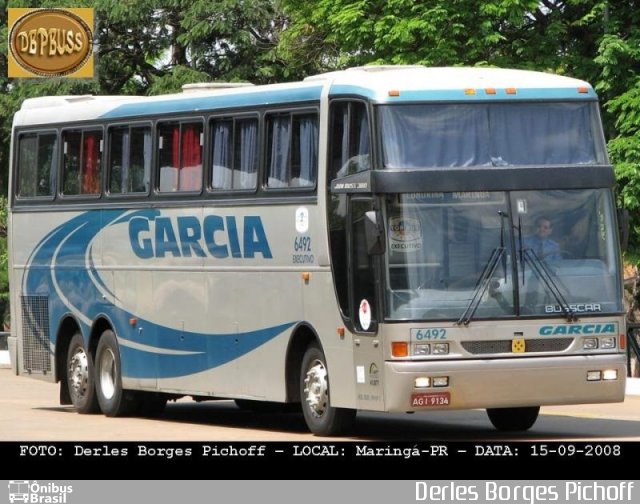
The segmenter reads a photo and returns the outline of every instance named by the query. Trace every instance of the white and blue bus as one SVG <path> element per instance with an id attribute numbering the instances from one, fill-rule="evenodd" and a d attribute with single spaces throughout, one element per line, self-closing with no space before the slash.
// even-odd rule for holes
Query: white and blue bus
<path id="1" fill-rule="evenodd" d="M 615 402 L 624 400 L 626 346 L 619 245 L 613 194 L 614 174 L 607 157 L 596 95 L 588 83 L 566 77 L 523 71 L 483 68 L 365 67 L 315 76 L 298 83 L 226 88 L 192 85 L 179 94 L 151 97 L 54 96 L 25 100 L 13 123 L 9 227 L 12 328 L 10 345 L 15 373 L 61 383 L 61 401 L 82 413 L 102 411 L 107 416 L 159 414 L 168 400 L 188 395 L 196 399 L 232 399 L 247 409 L 299 403 L 310 431 L 323 435 L 340 434 L 352 424 L 357 410 L 405 412 L 484 408 L 498 430 L 523 430 L 533 426 L 542 405 Z"/>

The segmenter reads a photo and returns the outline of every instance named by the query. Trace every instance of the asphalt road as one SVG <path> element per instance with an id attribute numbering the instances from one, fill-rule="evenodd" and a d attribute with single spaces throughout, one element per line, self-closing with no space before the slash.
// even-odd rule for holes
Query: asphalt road
<path id="1" fill-rule="evenodd" d="M 256 414 L 238 409 L 232 401 L 221 401 L 198 403 L 185 399 L 168 405 L 164 414 L 156 419 L 138 418 L 107 418 L 101 415 L 78 415 L 68 406 L 60 406 L 58 402 L 58 385 L 13 375 L 9 369 L 0 369 L 0 441 L 275 441 L 312 442 L 324 440 L 307 432 L 302 416 L 296 413 L 281 414 L 271 413 Z M 341 440 L 370 441 L 590 441 L 598 440 L 640 441 L 640 395 L 628 395 L 624 403 L 589 405 L 544 407 L 537 422 L 531 430 L 516 435 L 500 433 L 493 429 L 483 410 L 433 412 L 414 414 L 359 413 L 354 432 Z"/>

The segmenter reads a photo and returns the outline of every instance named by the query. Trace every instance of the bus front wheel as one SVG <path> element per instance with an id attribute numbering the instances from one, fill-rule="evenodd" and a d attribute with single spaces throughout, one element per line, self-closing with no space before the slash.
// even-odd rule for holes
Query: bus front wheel
<path id="1" fill-rule="evenodd" d="M 67 354 L 66 369 L 66 379 L 71 402 L 78 413 L 84 414 L 95 413 L 99 411 L 94 382 L 94 368 L 93 361 L 90 354 L 86 351 L 81 333 L 77 332 L 73 336 L 70 342 Z"/>
<path id="2" fill-rule="evenodd" d="M 540 407 L 521 407 L 517 408 L 497 408 L 487 409 L 488 417 L 495 428 L 501 431 L 525 431 L 532 427 L 538 418 Z"/>
<path id="3" fill-rule="evenodd" d="M 307 425 L 310 431 L 317 435 L 333 436 L 343 433 L 353 425 L 355 418 L 356 410 L 332 407 L 330 403 L 330 384 L 326 359 L 322 350 L 317 345 L 311 345 L 306 351 L 302 360 L 300 382 L 300 390 L 302 410 Z"/>
<path id="4" fill-rule="evenodd" d="M 114 417 L 127 415 L 133 412 L 134 405 L 132 393 L 126 391 L 122 389 L 121 368 L 121 361 L 116 337 L 113 331 L 107 329 L 101 336 L 98 344 L 95 361 L 96 381 L 96 392 L 100 408 L 105 415 L 109 417 Z"/>

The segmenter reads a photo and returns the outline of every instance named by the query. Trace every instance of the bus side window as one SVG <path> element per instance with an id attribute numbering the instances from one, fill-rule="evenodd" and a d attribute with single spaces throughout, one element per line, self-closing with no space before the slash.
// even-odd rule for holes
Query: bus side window
<path id="1" fill-rule="evenodd" d="M 143 193 L 148 192 L 151 161 L 151 129 L 147 127 L 125 127 L 109 128 L 109 189 L 111 194 Z"/>
<path id="2" fill-rule="evenodd" d="M 369 122 L 365 104 L 361 102 L 334 102 L 331 106 L 330 122 L 332 136 L 330 140 L 329 172 L 328 181 L 363 171 L 371 169 L 370 156 Z"/>
<path id="3" fill-rule="evenodd" d="M 63 136 L 64 159 L 63 172 L 63 193 L 66 195 L 99 194 L 101 185 L 101 163 L 102 141 L 102 131 L 64 131 Z"/>
<path id="4" fill-rule="evenodd" d="M 18 159 L 18 185 L 17 194 L 21 197 L 33 197 L 52 196 L 54 192 L 57 162 L 58 161 L 57 134 L 46 133 L 48 134 L 27 134 L 19 136 Z"/>
<path id="5" fill-rule="evenodd" d="M 318 118 L 316 113 L 292 114 L 273 115 L 267 118 L 267 144 L 268 148 L 267 183 L 267 188 L 314 188 L 316 180 L 318 153 Z"/>
<path id="6" fill-rule="evenodd" d="M 212 133 L 212 171 L 211 188 L 215 190 L 248 190 L 255 189 L 257 184 L 258 148 L 258 121 L 254 118 L 242 118 L 238 119 L 217 119 L 213 121 L 211 129 Z"/>
<path id="7" fill-rule="evenodd" d="M 202 160 L 203 128 L 202 123 L 179 123 L 166 123 L 158 125 L 159 170 L 159 192 L 173 192 L 200 191 L 202 187 Z"/>

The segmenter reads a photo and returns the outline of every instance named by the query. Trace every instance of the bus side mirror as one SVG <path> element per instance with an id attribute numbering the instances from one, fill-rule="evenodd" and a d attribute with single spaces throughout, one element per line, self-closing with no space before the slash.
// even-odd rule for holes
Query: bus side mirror
<path id="1" fill-rule="evenodd" d="M 618 209 L 617 211 L 619 234 L 621 247 L 623 251 L 627 249 L 628 245 L 630 230 L 630 220 L 629 211 L 626 209 Z"/>
<path id="2" fill-rule="evenodd" d="M 384 254 L 385 250 L 384 229 L 380 212 L 373 210 L 366 212 L 364 221 L 365 225 L 365 236 L 368 255 L 380 255 Z"/>

